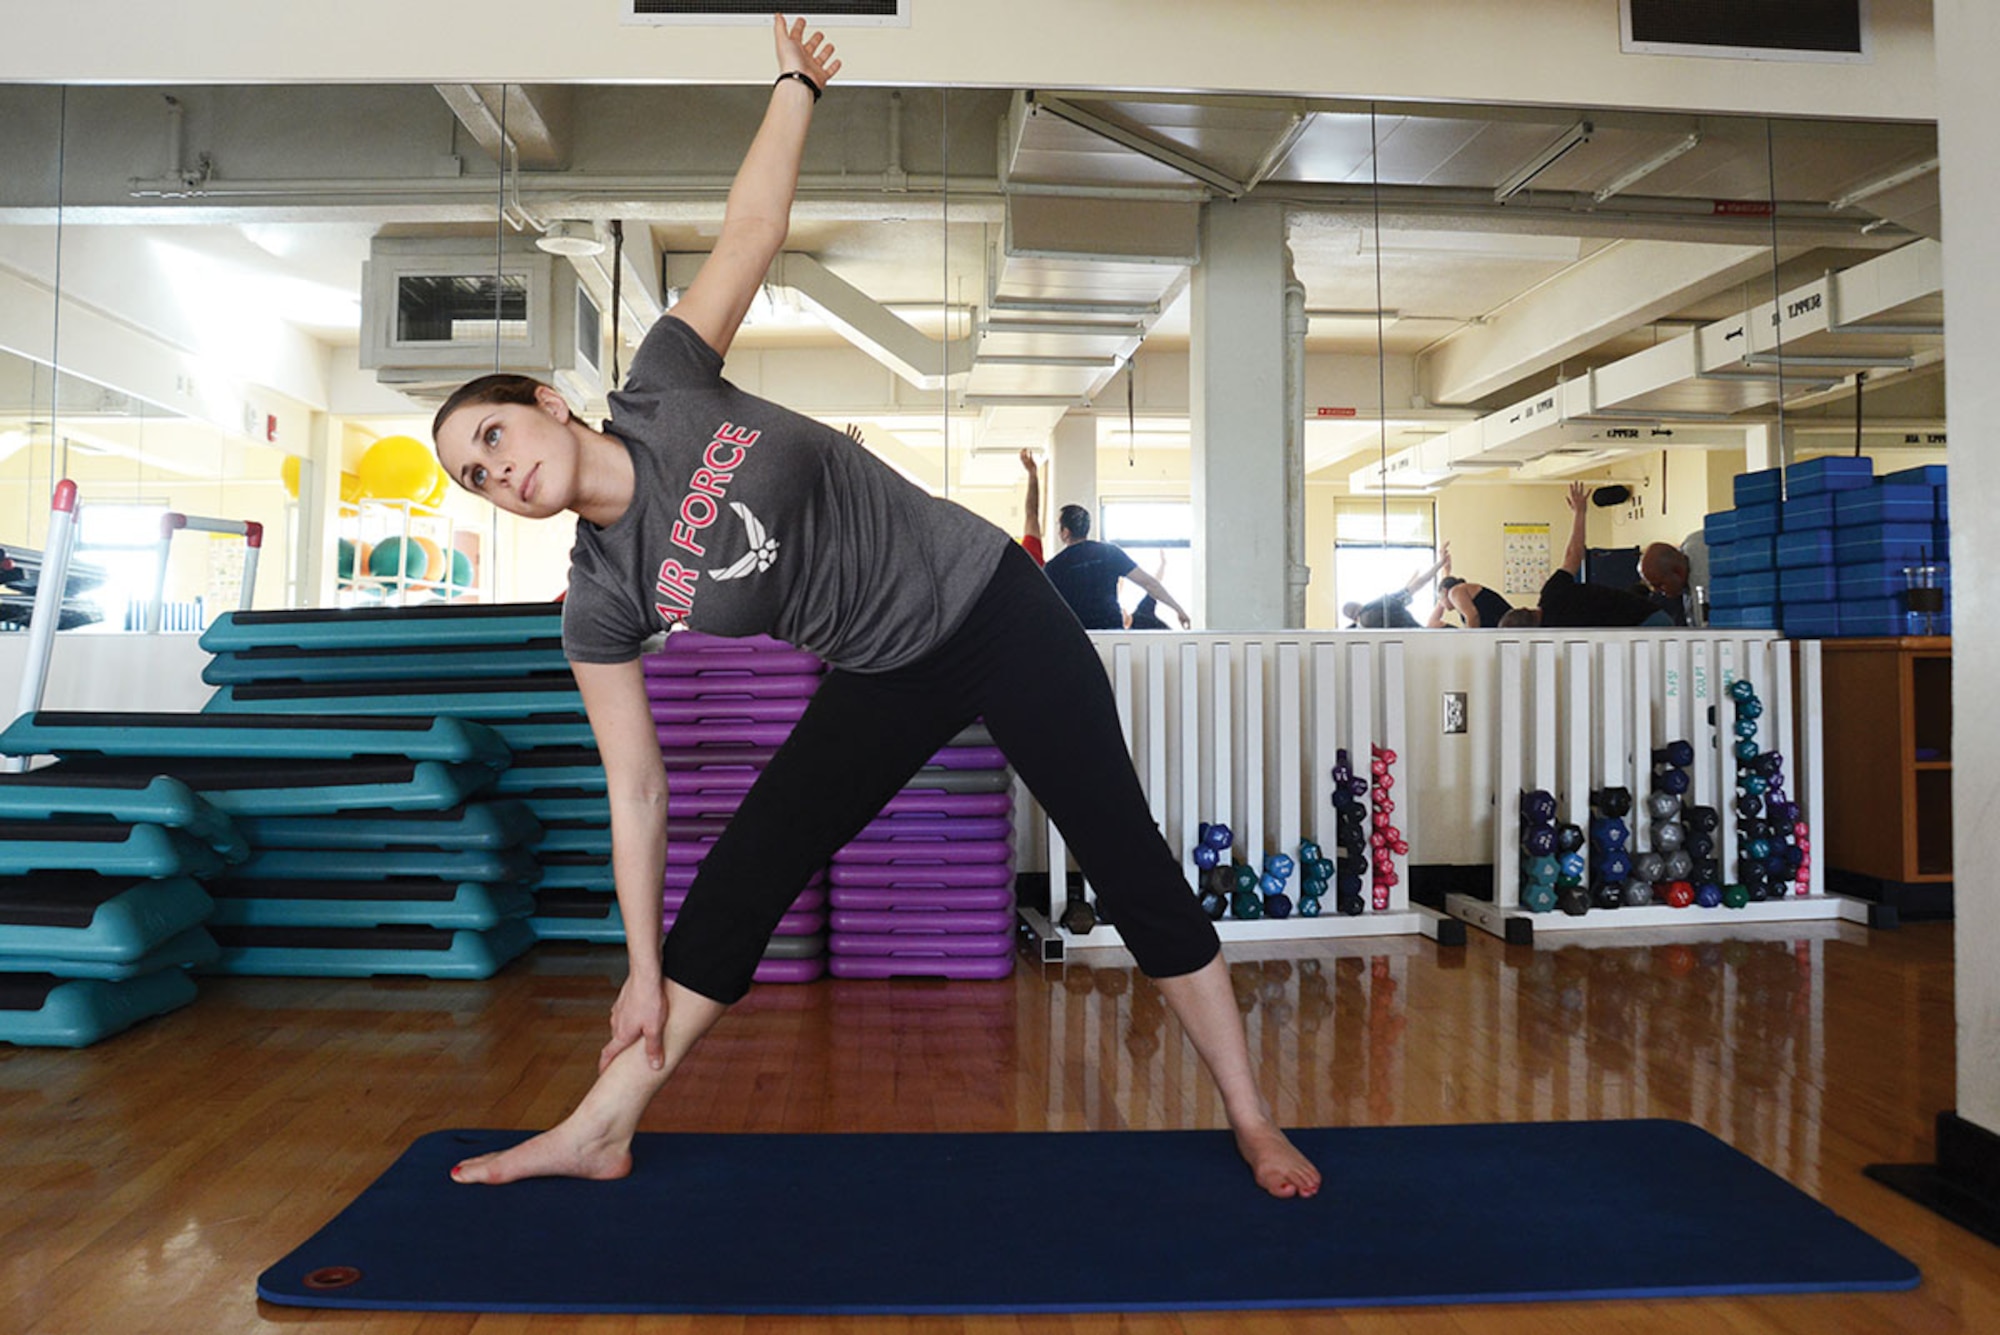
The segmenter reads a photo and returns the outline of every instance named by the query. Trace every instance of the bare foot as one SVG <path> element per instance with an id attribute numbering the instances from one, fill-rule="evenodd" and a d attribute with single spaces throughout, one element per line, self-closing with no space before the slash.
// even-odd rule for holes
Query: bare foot
<path id="1" fill-rule="evenodd" d="M 628 1142 L 620 1144 L 588 1139 L 565 1123 L 508 1150 L 478 1156 L 460 1162 L 450 1171 L 454 1182 L 498 1185 L 526 1178 L 556 1176 L 596 1180 L 613 1180 L 627 1176 L 633 1166 Z"/>
<path id="2" fill-rule="evenodd" d="M 1273 1123 L 1264 1122 L 1234 1128 L 1239 1153 L 1252 1169 L 1256 1182 L 1271 1195 L 1282 1198 L 1307 1198 L 1316 1194 L 1321 1185 L 1321 1174 L 1305 1156 L 1299 1152 Z"/>

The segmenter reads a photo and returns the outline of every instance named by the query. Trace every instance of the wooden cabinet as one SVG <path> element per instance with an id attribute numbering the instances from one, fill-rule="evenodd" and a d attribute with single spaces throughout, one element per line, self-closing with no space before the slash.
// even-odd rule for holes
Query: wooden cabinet
<path id="1" fill-rule="evenodd" d="M 1952 876 L 1952 666 L 1950 637 L 1897 637 L 1823 641 L 1822 719 L 1825 743 L 1826 828 L 1814 849 L 1824 859 L 1832 888 L 1868 891 L 1867 880 L 1878 883 L 1876 897 L 1895 902 L 1919 887 L 1934 887 L 1929 899 L 1947 896 Z"/>

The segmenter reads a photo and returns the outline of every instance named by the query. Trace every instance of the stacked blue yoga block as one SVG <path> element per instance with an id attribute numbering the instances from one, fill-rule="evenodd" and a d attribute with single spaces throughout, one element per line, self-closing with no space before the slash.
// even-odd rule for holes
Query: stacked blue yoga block
<path id="1" fill-rule="evenodd" d="M 0 775 L 0 1043 L 82 1047 L 194 1000 L 197 990 L 188 970 L 215 961 L 218 946 L 206 927 L 214 904 L 196 878 L 245 855 L 244 842 L 226 817 L 183 785 L 167 779 L 109 783 L 67 782 L 43 772 Z"/>
<path id="2" fill-rule="evenodd" d="M 1800 639 L 1923 634 L 1923 618 L 1908 611 L 1906 567 L 1930 564 L 1946 594 L 1946 609 L 1933 620 L 1936 634 L 1950 634 L 1948 477 L 1944 465 L 1923 466 L 1875 477 L 1871 459 L 1850 457 L 1825 457 L 1737 476 L 1734 489 L 1735 509 L 1706 516 L 1703 533 L 1709 548 L 1711 625 L 1733 628 L 1773 628 Z"/>

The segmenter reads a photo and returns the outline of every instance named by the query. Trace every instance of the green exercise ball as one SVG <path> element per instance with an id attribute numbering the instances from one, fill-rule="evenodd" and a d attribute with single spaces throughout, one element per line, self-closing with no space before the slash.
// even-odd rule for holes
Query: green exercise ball
<path id="1" fill-rule="evenodd" d="M 428 566 L 428 555 L 416 541 L 406 541 L 400 537 L 388 537 L 375 546 L 368 559 L 368 572 L 377 578 L 390 579 L 401 577 L 407 579 L 423 579 Z"/>

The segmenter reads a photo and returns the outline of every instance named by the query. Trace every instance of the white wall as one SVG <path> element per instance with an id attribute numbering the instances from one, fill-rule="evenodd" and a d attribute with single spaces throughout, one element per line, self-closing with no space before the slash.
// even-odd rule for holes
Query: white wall
<path id="1" fill-rule="evenodd" d="M 1544 579 L 1561 559 L 1571 521 L 1563 483 L 1501 485 L 1463 482 L 1449 485 L 1437 496 L 1439 537 L 1452 543 L 1453 574 L 1476 583 L 1490 585 L 1517 606 L 1535 606 L 1536 594 L 1507 594 L 1504 573 L 1504 525 L 1511 523 L 1546 523 L 1549 528 L 1549 561 L 1542 573 Z"/>
<path id="2" fill-rule="evenodd" d="M 912 0 L 909 28 L 834 30 L 853 79 L 905 85 L 1107 87 L 1651 107 L 1924 119 L 1934 115 L 1930 4 L 1925 0 L 1872 0 L 1876 49 L 1872 66 L 1621 55 L 1617 6 L 1609 0 L 1433 0 L 1420 6 L 1386 3 L 1219 5 L 1207 0 L 1158 0 L 1145 8 L 1023 0 L 1004 6 Z M 225 82 L 303 80 L 424 81 L 763 81 L 771 70 L 769 36 L 761 27 L 623 26 L 611 1 L 555 9 L 525 0 L 436 0 L 420 5 L 378 0 L 314 7 L 270 4 L 268 0 L 188 0 L 144 10 L 100 0 L 15 8 L 0 59 L 0 79 Z"/>
<path id="3" fill-rule="evenodd" d="M 1726 480 L 1719 493 L 1713 490 L 1707 452 L 1679 449 L 1663 454 L 1656 452 L 1640 456 L 1618 469 L 1619 480 L 1633 489 L 1633 503 L 1593 510 L 1587 536 L 1592 547 L 1642 547 L 1656 541 L 1679 545 L 1686 536 L 1702 527 L 1704 516 L 1714 509 L 1727 509 L 1733 505 L 1732 488 Z"/>
<path id="4" fill-rule="evenodd" d="M 201 264 L 200 258 L 151 237 L 134 246 L 130 230 L 109 227 L 65 226 L 62 234 L 60 348 L 51 347 L 57 326 L 53 297 L 56 256 L 54 228 L 0 227 L 0 346 L 46 363 L 58 352 L 64 372 L 103 383 L 229 431 L 244 431 L 246 409 L 279 417 L 281 437 L 303 439 L 305 409 L 324 406 L 327 398 L 327 356 L 324 346 L 268 307 L 218 286 L 226 270 Z"/>
<path id="5" fill-rule="evenodd" d="M 190 634 L 130 635 L 72 634 L 56 636 L 42 701 L 42 708 L 159 712 L 199 710 L 214 691 L 200 681 L 200 672 L 212 656 L 199 648 L 198 636 Z M 0 635 L 0 712 L 10 722 L 27 665 L 27 634 Z"/>

